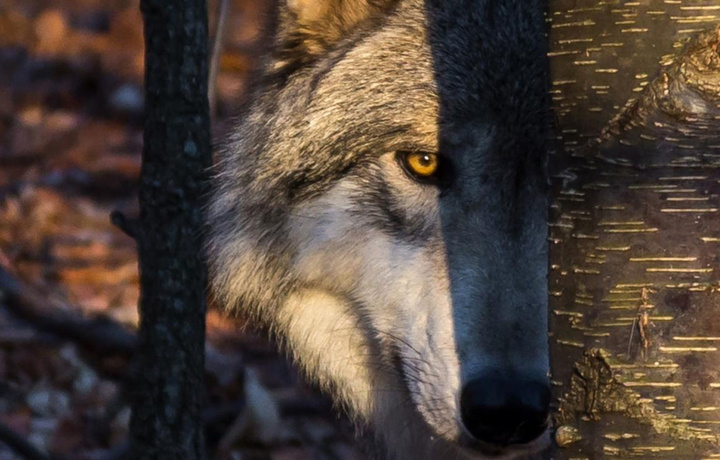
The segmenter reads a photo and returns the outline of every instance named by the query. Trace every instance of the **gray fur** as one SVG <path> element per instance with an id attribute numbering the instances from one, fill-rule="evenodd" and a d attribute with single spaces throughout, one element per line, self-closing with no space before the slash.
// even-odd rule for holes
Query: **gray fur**
<path id="1" fill-rule="evenodd" d="M 279 7 L 275 46 L 267 59 L 250 101 L 219 155 L 207 222 L 213 293 L 222 304 L 250 315 L 279 339 L 306 373 L 347 410 L 361 428 L 373 432 L 383 456 L 393 459 L 485 459 L 482 453 L 463 447 L 465 436 L 459 422 L 457 396 L 461 384 L 488 370 L 548 378 L 545 138 L 548 130 L 543 3 L 526 0 L 290 0 Z M 439 152 L 445 168 L 442 184 L 426 184 L 413 181 L 395 161 L 395 151 Z M 543 443 L 503 452 L 501 458 L 513 458 Z"/>

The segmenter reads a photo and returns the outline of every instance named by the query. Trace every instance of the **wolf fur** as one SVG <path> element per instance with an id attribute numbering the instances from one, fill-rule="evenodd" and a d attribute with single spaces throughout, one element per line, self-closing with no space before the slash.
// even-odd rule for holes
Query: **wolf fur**
<path id="1" fill-rule="evenodd" d="M 549 368 L 547 339 L 546 146 L 549 102 L 543 1 L 522 0 L 281 0 L 277 9 L 275 37 L 245 109 L 219 152 L 208 216 L 208 252 L 214 296 L 230 309 L 239 309 L 271 332 L 304 372 L 349 413 L 364 436 L 374 438 L 378 457 L 396 460 L 506 458 L 522 456 L 547 441 L 543 437 L 531 446 L 482 452 L 468 446 L 459 414 L 458 394 L 463 383 L 487 370 L 547 378 Z M 396 151 L 438 152 L 446 170 L 442 183 L 430 184 L 413 181 L 396 160 Z"/>

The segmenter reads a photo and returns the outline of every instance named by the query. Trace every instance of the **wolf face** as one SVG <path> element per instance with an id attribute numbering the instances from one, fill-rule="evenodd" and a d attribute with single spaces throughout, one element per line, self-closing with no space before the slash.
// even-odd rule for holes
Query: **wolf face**
<path id="1" fill-rule="evenodd" d="M 276 41 L 239 123 L 220 152 L 208 214 L 208 252 L 215 296 L 229 308 L 240 308 L 270 330 L 291 353 L 304 371 L 377 438 L 383 455 L 395 459 L 513 457 L 543 445 L 549 404 L 547 319 L 546 140 L 549 134 L 543 3 L 523 0 L 289 0 L 279 5 Z"/>

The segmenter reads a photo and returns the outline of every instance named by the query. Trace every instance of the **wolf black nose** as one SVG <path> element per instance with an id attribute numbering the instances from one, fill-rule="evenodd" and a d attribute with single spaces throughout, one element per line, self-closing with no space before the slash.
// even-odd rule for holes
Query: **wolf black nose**
<path id="1" fill-rule="evenodd" d="M 550 389 L 548 384 L 530 380 L 514 379 L 498 379 L 479 379 L 471 381 L 463 388 L 460 401 L 462 421 L 472 436 L 481 441 L 502 446 L 529 443 L 541 435 L 546 429 L 548 425 Z"/>

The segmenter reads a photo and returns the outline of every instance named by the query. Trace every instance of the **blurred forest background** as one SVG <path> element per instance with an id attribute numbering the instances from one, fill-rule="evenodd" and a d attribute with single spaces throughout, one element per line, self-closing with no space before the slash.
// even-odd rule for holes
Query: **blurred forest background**
<path id="1" fill-rule="evenodd" d="M 606 387 L 632 398 L 647 423 L 614 412 L 599 421 L 587 417 L 587 397 L 561 400 L 570 415 L 582 414 L 577 426 L 592 436 L 564 452 L 570 458 L 628 457 L 679 459 L 682 452 L 700 452 L 694 443 L 718 440 L 718 348 L 718 322 L 720 216 L 718 104 L 720 65 L 719 0 L 648 0 L 643 2 L 552 0 L 551 57 L 554 74 L 552 94 L 559 128 L 558 141 L 570 155 L 572 175 L 559 176 L 552 216 L 551 299 L 555 382 L 560 393 L 576 384 L 591 347 L 612 350 L 617 381 Z M 137 213 L 137 183 L 142 145 L 143 81 L 143 36 L 139 0 L 0 0 L 0 460 L 30 459 L 119 460 L 126 450 L 129 412 L 124 383 L 130 371 L 137 321 L 138 278 L 135 242 L 110 224 L 109 214 L 116 209 L 131 217 Z M 329 402 L 299 382 L 298 376 L 268 343 L 243 330 L 243 324 L 211 309 L 208 319 L 206 438 L 212 459 L 358 459 L 348 424 L 333 415 Z M 212 126 L 216 140 L 227 128 L 260 50 L 259 30 L 269 1 L 231 0 L 217 84 L 217 115 Z M 649 436 L 648 426 L 658 419 L 688 428 Z M 707 104 L 683 104 L 688 94 L 702 97 Z M 211 31 L 215 23 L 216 0 L 209 0 Z M 28 451 L 20 457 L 6 443 Z M 704 458 L 720 458 L 718 451 Z"/>
<path id="2" fill-rule="evenodd" d="M 110 224 L 109 213 L 117 209 L 130 216 L 137 215 L 137 183 L 142 145 L 143 81 L 143 32 L 138 0 L 1 0 L 0 5 L 0 460 L 21 459 L 5 442 L 28 443 L 52 459 L 107 460 L 121 458 L 126 446 L 129 415 L 128 399 L 123 391 L 137 321 L 138 279 L 135 242 Z M 241 331 L 242 325 L 212 310 L 208 319 L 208 399 L 205 417 L 208 446 L 216 459 L 265 459 L 356 458 L 346 422 L 339 423 L 328 402 L 300 384 L 292 368 L 266 343 Z M 260 0 L 232 0 L 225 30 L 224 46 L 217 83 L 217 114 L 213 127 L 216 138 L 224 131 L 230 115 L 241 99 L 246 81 L 258 54 L 259 31 L 268 3 Z M 211 31 L 215 23 L 216 1 L 209 1 Z M 112 323 L 96 320 L 106 316 Z"/>

